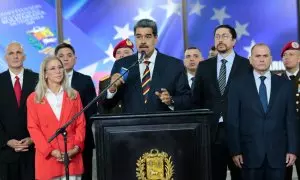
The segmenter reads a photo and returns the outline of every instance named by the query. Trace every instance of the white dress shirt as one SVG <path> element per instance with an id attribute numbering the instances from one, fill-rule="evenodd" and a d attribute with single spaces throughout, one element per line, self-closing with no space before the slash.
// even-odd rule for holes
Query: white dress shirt
<path id="1" fill-rule="evenodd" d="M 60 117 L 62 108 L 63 98 L 64 92 L 62 86 L 57 94 L 53 93 L 48 87 L 45 97 L 46 95 L 46 98 L 58 121 L 60 120 Z"/>
<path id="2" fill-rule="evenodd" d="M 155 62 L 155 60 L 157 55 L 157 51 L 155 49 L 153 53 L 151 56 L 147 61 L 150 61 L 149 67 L 150 73 L 151 80 L 152 78 Z M 143 74 L 146 68 L 146 64 L 144 63 L 140 63 L 139 65 L 140 77 L 142 83 Z M 107 99 L 112 99 L 117 92 L 116 90 L 114 93 L 111 93 L 108 89 L 107 92 Z M 138 55 L 138 59 L 139 59 L 141 55 L 139 52 Z M 130 73 L 129 71 L 128 73 Z"/>
<path id="3" fill-rule="evenodd" d="M 15 77 L 18 76 L 19 77 L 19 81 L 22 89 L 23 85 L 22 87 L 23 84 L 24 70 L 23 68 L 20 73 L 17 75 L 16 75 L 11 71 L 9 69 L 9 72 L 10 74 L 13 87 L 14 87 L 14 86 L 16 79 Z"/>
<path id="4" fill-rule="evenodd" d="M 227 61 L 226 66 L 226 84 L 227 82 L 228 81 L 231 70 L 234 60 L 235 56 L 235 52 L 233 51 L 226 57 L 221 56 L 223 55 L 218 54 L 217 57 L 217 78 L 219 78 L 219 75 L 222 63 L 222 59 L 225 59 Z"/>
<path id="5" fill-rule="evenodd" d="M 217 55 L 217 79 L 219 79 L 220 70 L 221 68 L 223 58 L 224 59 L 227 61 L 226 66 L 226 84 L 227 84 L 231 70 L 234 60 L 235 56 L 235 52 L 233 51 L 226 57 L 224 57 L 220 54 Z M 219 124 L 221 122 L 223 122 L 223 116 L 220 116 L 219 120 Z"/>
<path id="6" fill-rule="evenodd" d="M 289 81 L 290 79 L 291 81 L 290 76 L 295 75 L 293 76 L 297 76 L 299 69 L 293 73 L 291 73 L 287 71 L 286 72 L 287 77 L 288 75 Z"/>
<path id="7" fill-rule="evenodd" d="M 67 73 L 68 79 L 68 81 L 71 88 L 71 85 L 73 74 L 74 71 L 72 69 L 71 71 Z"/>
<path id="8" fill-rule="evenodd" d="M 187 75 L 189 86 L 192 87 L 193 80 L 191 79 L 195 77 L 195 76 L 187 72 Z"/>
<path id="9" fill-rule="evenodd" d="M 264 81 L 265 87 L 266 85 L 267 96 L 268 104 L 269 102 L 271 90 L 271 75 L 270 71 L 268 71 L 263 75 L 260 74 L 254 70 L 253 72 L 256 86 L 257 90 L 258 94 L 259 93 L 259 89 L 261 82 L 260 76 L 261 78 L 261 76 L 265 76 L 267 78 Z"/>

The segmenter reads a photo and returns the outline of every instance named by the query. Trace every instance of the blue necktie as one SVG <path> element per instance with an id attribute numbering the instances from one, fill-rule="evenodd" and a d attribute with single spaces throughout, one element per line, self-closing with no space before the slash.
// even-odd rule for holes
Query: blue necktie
<path id="1" fill-rule="evenodd" d="M 267 78 L 264 76 L 260 76 L 261 83 L 259 87 L 259 94 L 260 100 L 262 104 L 264 111 L 265 112 L 267 111 L 268 101 L 267 96 L 267 92 L 266 87 L 264 81 Z"/>

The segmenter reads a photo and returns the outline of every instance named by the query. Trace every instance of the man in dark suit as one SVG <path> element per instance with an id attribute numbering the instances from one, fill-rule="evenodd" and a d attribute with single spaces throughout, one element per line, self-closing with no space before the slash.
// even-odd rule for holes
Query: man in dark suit
<path id="1" fill-rule="evenodd" d="M 225 180 L 227 173 L 227 165 L 231 171 L 231 178 L 234 180 L 240 179 L 240 170 L 234 166 L 229 154 L 227 143 L 227 137 L 224 125 L 227 120 L 227 100 L 228 88 L 232 79 L 246 73 L 250 70 L 250 65 L 248 59 L 242 57 L 235 53 L 233 49 L 235 45 L 237 35 L 235 29 L 228 25 L 221 25 L 215 28 L 214 34 L 215 46 L 218 52 L 217 56 L 203 61 L 199 63 L 196 74 L 192 94 L 192 99 L 195 107 L 211 109 L 214 113 L 210 120 L 211 134 L 211 148 L 212 174 L 213 180 Z"/>
<path id="2" fill-rule="evenodd" d="M 95 88 L 91 77 L 78 72 L 73 69 L 76 62 L 75 49 L 71 45 L 66 43 L 62 43 L 55 48 L 55 55 L 63 62 L 65 70 L 67 71 L 68 76 L 71 87 L 78 91 L 80 95 L 83 107 L 85 107 L 90 101 L 96 97 Z M 82 176 L 83 180 L 92 180 L 92 170 L 93 170 L 92 166 L 93 150 L 95 147 L 93 135 L 92 130 L 92 125 L 93 123 L 90 117 L 97 112 L 97 106 L 95 102 L 84 112 L 86 121 L 86 129 L 85 146 L 83 151 L 83 155 L 84 173 Z"/>
<path id="3" fill-rule="evenodd" d="M 132 42 L 127 38 L 127 39 L 120 41 L 114 48 L 113 55 L 116 61 L 124 57 L 132 55 L 134 51 L 133 50 L 134 46 Z M 122 112 L 122 109 L 121 102 L 118 102 L 118 103 L 115 107 L 111 108 L 105 108 L 102 104 L 102 102 L 99 102 L 98 105 L 99 113 L 102 114 L 118 114 Z M 100 80 L 99 83 L 99 93 L 101 93 L 110 83 L 111 78 L 110 76 L 106 76 Z"/>
<path id="4" fill-rule="evenodd" d="M 195 47 L 190 47 L 186 49 L 184 55 L 184 64 L 186 71 L 188 82 L 191 88 L 194 81 L 196 72 L 199 62 L 203 60 L 202 54 L 199 48 Z"/>
<path id="5" fill-rule="evenodd" d="M 0 82 L 1 86 L 0 91 L 0 165 L 0 180 L 30 180 L 34 179 L 34 147 L 27 128 L 27 117 L 26 100 L 29 94 L 34 91 L 38 78 L 38 74 L 31 71 L 23 67 L 23 62 L 25 59 L 24 51 L 22 47 L 19 43 L 13 42 L 7 46 L 5 57 L 9 69 L 6 71 L 0 74 Z"/>
<path id="6" fill-rule="evenodd" d="M 286 70 L 282 75 L 285 79 L 290 80 L 293 82 L 293 90 L 292 94 L 294 94 L 296 99 L 296 103 L 295 101 L 296 106 L 297 116 L 297 120 L 299 121 L 300 114 L 299 109 L 300 111 L 300 103 L 299 105 L 300 99 L 300 95 L 299 97 L 300 91 L 300 75 L 299 71 L 300 53 L 300 47 L 298 42 L 293 41 L 286 44 L 283 48 L 281 54 L 282 59 Z M 292 165 L 286 169 L 286 180 L 292 180 L 293 169 Z M 298 158 L 295 162 L 298 178 L 299 180 L 300 170 L 300 162 Z M 299 155 L 299 154 L 300 153 L 296 154 Z"/>
<path id="7" fill-rule="evenodd" d="M 242 171 L 242 176 L 244 180 L 283 180 L 285 176 L 285 167 L 293 165 L 296 159 L 297 145 L 298 141 L 296 127 L 296 112 L 294 95 L 292 93 L 292 83 L 277 75 L 272 75 L 269 69 L 271 62 L 271 55 L 269 47 L 264 44 L 257 44 L 252 48 L 250 60 L 254 70 L 243 76 L 239 77 L 232 81 L 229 91 L 228 100 L 228 117 L 227 122 L 228 142 L 231 156 L 234 162 Z"/>
<path id="8" fill-rule="evenodd" d="M 186 109 L 190 107 L 190 91 L 184 70 L 184 66 L 182 61 L 158 52 L 155 48 L 157 41 L 157 27 L 154 21 L 147 19 L 142 19 L 136 23 L 134 30 L 136 45 L 138 53 L 121 59 L 115 62 L 111 74 L 112 76 L 111 83 L 121 76 L 120 72 L 122 68 L 129 69 L 129 73 L 127 74 L 127 78 L 121 78 L 113 84 L 113 85 L 107 92 L 103 105 L 109 107 L 109 106 L 113 107 L 120 99 L 122 102 L 123 113 L 139 113 L 176 110 L 181 109 Z M 146 54 L 142 62 L 138 63 L 141 58 L 141 54 Z M 137 64 L 130 69 L 131 64 Z"/>

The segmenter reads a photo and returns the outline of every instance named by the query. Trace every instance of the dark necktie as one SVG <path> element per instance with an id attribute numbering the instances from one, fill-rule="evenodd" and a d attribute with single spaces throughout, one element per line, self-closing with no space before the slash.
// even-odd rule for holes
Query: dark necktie
<path id="1" fill-rule="evenodd" d="M 293 80 L 291 81 L 295 80 L 296 76 L 295 78 L 295 75 L 291 75 L 289 76 L 290 80 Z"/>
<path id="2" fill-rule="evenodd" d="M 259 87 L 259 94 L 260 100 L 262 104 L 264 111 L 265 112 L 267 111 L 268 101 L 267 96 L 267 92 L 266 87 L 264 81 L 267 78 L 264 76 L 260 76 L 261 83 Z"/>
<path id="3" fill-rule="evenodd" d="M 191 89 L 193 89 L 194 85 L 194 83 L 195 77 L 192 77 L 191 80 L 192 81 L 191 85 Z"/>
<path id="4" fill-rule="evenodd" d="M 143 62 L 146 66 L 146 67 L 143 73 L 142 82 L 142 90 L 144 98 L 144 102 L 146 105 L 148 98 L 148 93 L 150 89 L 150 84 L 151 80 L 150 71 L 149 67 L 150 61 L 145 61 Z"/>
<path id="5" fill-rule="evenodd" d="M 21 92 L 21 85 L 19 79 L 19 77 L 17 76 L 15 76 L 15 80 L 16 78 L 14 85 L 14 90 L 18 106 L 19 107 L 20 106 Z"/>
<path id="6" fill-rule="evenodd" d="M 219 74 L 218 82 L 219 84 L 219 90 L 220 88 L 221 95 L 223 95 L 226 85 L 226 66 L 227 60 L 223 59 L 221 61 L 222 63 Z"/>

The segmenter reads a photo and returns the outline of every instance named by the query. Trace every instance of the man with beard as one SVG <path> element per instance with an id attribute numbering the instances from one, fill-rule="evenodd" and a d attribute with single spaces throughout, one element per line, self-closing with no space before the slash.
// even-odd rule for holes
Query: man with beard
<path id="1" fill-rule="evenodd" d="M 234 165 L 229 153 L 227 143 L 227 138 L 225 129 L 227 113 L 227 100 L 228 88 L 232 79 L 250 71 L 250 64 L 248 59 L 242 57 L 235 53 L 233 49 L 235 45 L 237 35 L 235 29 L 228 25 L 220 25 L 214 29 L 214 36 L 215 46 L 218 52 L 218 55 L 199 63 L 195 77 L 194 86 L 192 92 L 192 101 L 196 108 L 206 108 L 211 109 L 214 113 L 210 120 L 211 134 L 211 148 L 212 174 L 213 180 L 225 180 L 227 172 L 227 165 L 231 171 L 231 176 L 232 180 L 236 180 L 240 179 L 240 170 Z"/>
<path id="2" fill-rule="evenodd" d="M 189 85 L 191 88 L 194 80 L 194 79 L 198 64 L 199 64 L 199 62 L 203 60 L 203 58 L 200 49 L 199 49 L 195 47 L 190 47 L 186 49 L 184 57 L 184 67 L 185 65 L 188 81 Z"/>
<path id="3" fill-rule="evenodd" d="M 155 47 L 158 39 L 156 22 L 149 19 L 142 19 L 135 24 L 134 29 L 135 40 L 138 53 L 123 58 L 115 62 L 111 72 L 112 77 L 111 78 L 112 87 L 108 89 L 107 93 L 104 100 L 103 105 L 107 107 L 114 107 L 119 100 L 122 100 L 122 113 L 145 113 L 161 111 L 166 111 L 190 108 L 190 90 L 182 61 L 173 57 L 168 56 L 159 52 Z M 123 67 L 130 70 L 126 78 L 121 76 L 120 72 Z M 130 69 L 129 67 L 134 64 L 137 64 Z M 142 58 L 142 62 L 137 61 Z"/>

